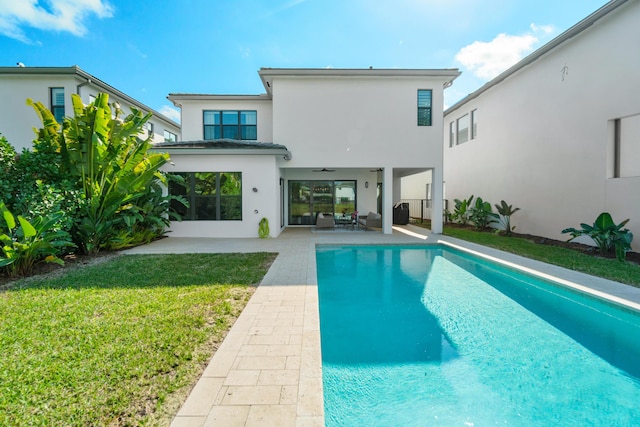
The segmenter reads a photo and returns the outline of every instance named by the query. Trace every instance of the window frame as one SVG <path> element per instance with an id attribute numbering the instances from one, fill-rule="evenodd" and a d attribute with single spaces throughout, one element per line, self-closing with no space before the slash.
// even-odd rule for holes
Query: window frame
<path id="1" fill-rule="evenodd" d="M 203 110 L 203 139 L 208 140 L 227 139 L 238 140 L 257 141 L 257 110 Z"/>
<path id="2" fill-rule="evenodd" d="M 170 131 L 166 129 L 164 129 L 164 134 L 163 134 L 165 143 L 166 142 L 177 142 L 177 135 Z M 169 138 L 167 137 L 169 134 Z"/>
<path id="3" fill-rule="evenodd" d="M 459 145 L 469 141 L 469 113 L 459 117 L 456 121 L 456 145 Z M 466 119 L 466 127 L 461 129 L 460 124 L 463 119 Z M 461 138 L 462 134 L 464 134 L 465 138 Z"/>
<path id="4" fill-rule="evenodd" d="M 456 121 L 454 120 L 449 123 L 449 146 L 450 148 L 456 145 L 456 140 L 455 125 Z"/>
<path id="5" fill-rule="evenodd" d="M 432 117 L 433 97 L 433 93 L 432 89 L 417 89 L 417 126 L 432 126 L 433 119 Z"/>
<path id="6" fill-rule="evenodd" d="M 50 110 L 54 117 L 58 123 L 62 123 L 66 114 L 65 113 L 65 96 L 64 87 L 49 87 L 50 103 Z M 56 101 L 57 97 L 54 92 L 56 91 L 61 91 L 62 95 L 62 104 L 57 104 Z"/>
<path id="7" fill-rule="evenodd" d="M 469 127 L 470 135 L 470 140 L 473 140 L 477 138 L 477 109 L 473 109 L 470 113 L 470 123 Z"/>
<path id="8" fill-rule="evenodd" d="M 185 207 L 179 202 L 171 200 L 171 210 L 177 213 L 181 216 L 183 221 L 242 221 L 243 215 L 243 195 L 242 172 L 223 172 L 202 171 L 198 172 L 177 172 L 172 174 L 184 177 L 184 184 L 178 182 L 170 181 L 168 190 L 170 195 L 183 197 L 189 202 L 189 206 Z M 209 174 L 213 176 L 212 186 L 210 194 L 204 194 L 201 192 L 197 191 L 197 174 Z M 222 182 L 223 175 L 236 175 L 239 185 L 238 194 L 225 194 L 224 188 Z M 213 202 L 208 206 L 213 207 L 213 215 L 198 217 L 201 213 L 201 207 L 208 204 L 207 202 Z M 233 209 L 238 215 L 224 215 L 227 213 L 226 209 Z"/>

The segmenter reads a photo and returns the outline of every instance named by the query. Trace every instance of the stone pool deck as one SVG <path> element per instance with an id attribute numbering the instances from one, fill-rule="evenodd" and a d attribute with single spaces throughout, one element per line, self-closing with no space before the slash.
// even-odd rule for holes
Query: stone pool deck
<path id="1" fill-rule="evenodd" d="M 166 238 L 125 252 L 130 254 L 151 253 L 200 253 L 275 252 L 279 254 L 261 283 L 210 362 L 171 424 L 172 427 L 237 426 L 324 426 L 321 357 L 315 249 L 317 244 L 416 244 L 448 242 L 498 258 L 615 296 L 640 306 L 640 289 L 578 273 L 442 236 L 430 235 L 427 230 L 409 225 L 394 228 L 393 234 L 387 235 L 372 231 L 318 231 L 307 228 L 288 228 L 276 239 L 263 239 Z"/>

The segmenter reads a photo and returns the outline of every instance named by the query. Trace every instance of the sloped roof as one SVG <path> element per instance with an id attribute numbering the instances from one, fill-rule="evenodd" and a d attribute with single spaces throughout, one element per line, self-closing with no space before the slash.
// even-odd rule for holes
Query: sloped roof
<path id="1" fill-rule="evenodd" d="M 468 102 L 476 98 L 488 90 L 537 60 L 546 54 L 589 28 L 599 20 L 630 0 L 611 0 L 605 5 L 576 24 L 511 67 L 502 73 L 462 99 L 443 112 L 446 115 L 462 106 Z"/>
<path id="2" fill-rule="evenodd" d="M 94 85 L 100 89 L 112 94 L 117 98 L 121 99 L 141 110 L 150 112 L 157 118 L 178 129 L 182 126 L 168 117 L 153 109 L 134 98 L 131 97 L 112 86 L 83 70 L 76 65 L 68 67 L 0 67 L 0 75 L 64 75 L 77 77 L 82 79 L 88 83 Z"/>
<path id="3" fill-rule="evenodd" d="M 157 149 L 179 150 L 183 152 L 221 154 L 265 154 L 284 155 L 285 160 L 290 160 L 291 156 L 291 152 L 284 145 L 267 142 L 250 141 L 244 140 L 219 139 L 217 140 L 205 140 L 187 141 L 165 142 L 157 143 L 153 145 L 153 149 Z"/>

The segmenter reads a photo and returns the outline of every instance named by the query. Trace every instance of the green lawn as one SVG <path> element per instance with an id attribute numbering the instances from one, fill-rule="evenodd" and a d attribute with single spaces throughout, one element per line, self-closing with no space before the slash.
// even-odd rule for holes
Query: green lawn
<path id="1" fill-rule="evenodd" d="M 23 280 L 0 295 L 0 426 L 166 425 L 213 352 L 245 305 L 274 258 L 274 253 L 244 254 L 124 255 L 104 263 L 73 270 L 59 277 Z"/>
<path id="2" fill-rule="evenodd" d="M 508 237 L 489 232 L 479 232 L 474 230 L 445 226 L 443 234 L 449 236 L 472 242 L 559 266 L 635 286 L 640 288 L 640 266 L 629 262 L 623 263 L 614 259 L 595 257 L 577 252 L 570 249 L 534 243 L 533 241 L 513 236 Z"/>

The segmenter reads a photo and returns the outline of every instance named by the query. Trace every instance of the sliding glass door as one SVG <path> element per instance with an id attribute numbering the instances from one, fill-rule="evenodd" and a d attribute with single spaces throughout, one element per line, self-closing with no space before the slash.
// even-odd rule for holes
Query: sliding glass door
<path id="1" fill-rule="evenodd" d="M 356 181 L 304 180 L 306 181 L 289 181 L 289 206 L 288 225 L 311 225 L 316 223 L 316 217 L 318 213 L 333 215 L 349 214 L 354 211 L 356 206 L 355 195 Z"/>

